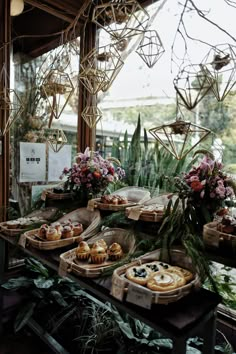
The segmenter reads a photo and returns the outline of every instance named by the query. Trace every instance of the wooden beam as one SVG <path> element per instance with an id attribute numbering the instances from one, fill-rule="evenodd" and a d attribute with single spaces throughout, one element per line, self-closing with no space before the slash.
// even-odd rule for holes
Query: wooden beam
<path id="1" fill-rule="evenodd" d="M 73 21 L 73 17 L 68 16 L 64 13 L 66 13 L 65 9 L 65 7 L 63 12 L 59 11 L 58 11 L 54 8 L 44 4 L 41 3 L 43 2 L 39 2 L 35 0 L 24 0 L 25 2 L 26 3 L 46 12 L 69 23 L 70 23 Z"/>
<path id="2" fill-rule="evenodd" d="M 10 51 L 11 33 L 11 29 L 10 4 L 10 0 L 1 0 L 0 3 L 0 69 L 0 73 L 4 68 L 5 75 L 0 78 L 0 91 L 3 91 L 5 88 L 9 90 L 10 81 L 9 83 L 10 69 Z M 2 221 L 6 220 L 7 216 L 6 207 L 8 206 L 9 198 L 9 157 L 9 132 L 6 135 L 0 138 L 1 147 L 0 152 L 0 220 Z M 4 127 L 9 117 L 9 113 L 8 110 L 0 110 L 0 126 Z"/>

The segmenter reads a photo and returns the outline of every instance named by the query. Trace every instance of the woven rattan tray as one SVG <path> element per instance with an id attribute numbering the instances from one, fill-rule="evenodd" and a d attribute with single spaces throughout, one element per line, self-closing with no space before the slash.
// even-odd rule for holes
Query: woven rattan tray
<path id="1" fill-rule="evenodd" d="M 70 199 L 72 198 L 72 194 L 70 193 L 55 193 L 51 190 L 47 190 L 46 193 L 46 198 L 56 200 Z"/>
<path id="2" fill-rule="evenodd" d="M 171 291 L 162 292 L 147 290 L 150 294 L 150 291 L 152 296 L 151 302 L 157 304 L 166 304 L 174 302 L 187 295 L 195 288 L 199 288 L 201 284 L 200 279 L 198 275 L 194 270 L 190 259 L 183 251 L 177 250 L 171 250 L 171 261 L 162 258 L 162 261 L 168 263 L 172 265 L 177 265 L 181 267 L 189 270 L 194 273 L 194 279 L 185 285 L 181 287 L 175 289 Z M 124 299 L 126 294 L 129 292 L 129 287 L 131 283 L 133 287 L 142 288 L 147 289 L 129 280 L 125 276 L 125 272 L 129 267 L 138 266 L 152 261 L 156 261 L 160 259 L 161 250 L 159 249 L 142 256 L 130 263 L 120 267 L 114 270 L 112 278 L 112 287 L 111 294 L 120 300 Z"/>
<path id="3" fill-rule="evenodd" d="M 66 239 L 62 239 L 55 241 L 44 241 L 37 237 L 37 230 L 32 230 L 25 233 L 21 235 L 19 242 L 21 246 L 25 247 L 28 243 L 34 247 L 41 250 L 50 250 L 59 248 L 67 246 L 75 242 L 79 242 L 83 239 L 87 239 L 92 237 L 97 233 L 101 219 L 100 212 L 96 210 L 97 211 L 91 212 L 85 208 L 77 209 L 70 213 L 65 215 L 56 222 L 63 222 L 69 221 L 74 222 L 78 222 L 82 224 L 85 230 L 78 236 Z M 51 224 L 54 225 L 54 223 Z"/>
<path id="4" fill-rule="evenodd" d="M 217 248 L 219 248 L 222 243 L 222 245 L 226 243 L 229 245 L 230 243 L 234 248 L 236 245 L 236 235 L 231 234 L 227 234 L 223 232 L 217 230 L 217 224 L 220 222 L 214 221 L 204 225 L 203 230 L 203 240 L 205 244 L 206 245 L 210 247 Z"/>
<path id="5" fill-rule="evenodd" d="M 91 211 L 95 208 L 97 208 L 101 210 L 116 211 L 120 211 L 126 209 L 126 208 L 137 204 L 141 204 L 150 199 L 150 192 L 146 189 L 142 187 L 138 187 L 133 186 L 129 187 L 125 187 L 118 190 L 110 194 L 113 195 L 118 195 L 122 197 L 126 197 L 128 201 L 128 203 L 124 204 L 112 205 L 114 204 L 108 204 L 100 202 L 100 198 L 98 198 L 94 199 L 89 202 L 88 207 Z"/>
<path id="6" fill-rule="evenodd" d="M 76 248 L 75 248 L 60 255 L 60 264 L 59 271 L 60 275 L 64 275 L 67 272 L 71 272 L 79 276 L 94 278 L 101 276 L 102 273 L 110 267 L 113 267 L 115 263 L 118 263 L 118 261 L 110 261 L 106 260 L 103 264 L 91 264 L 90 261 L 78 261 L 76 257 Z M 130 234 L 130 231 L 118 228 L 111 229 L 107 229 L 101 232 L 97 235 L 89 240 L 88 243 L 91 247 L 98 239 L 104 239 L 109 247 L 112 243 L 116 242 L 120 244 L 122 248 L 124 253 L 124 257 L 129 253 L 133 251 L 135 243 L 135 239 L 133 234 Z"/>
<path id="7" fill-rule="evenodd" d="M 6 224 L 8 223 L 4 222 L 0 224 L 0 231 L 4 234 L 8 236 L 16 236 L 20 235 L 20 234 L 25 232 L 25 228 L 24 228 L 9 229 Z"/>

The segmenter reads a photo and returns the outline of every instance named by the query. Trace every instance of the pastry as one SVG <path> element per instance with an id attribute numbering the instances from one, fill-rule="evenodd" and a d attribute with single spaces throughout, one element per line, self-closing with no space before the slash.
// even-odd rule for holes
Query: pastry
<path id="1" fill-rule="evenodd" d="M 43 226 L 42 224 L 38 230 L 38 236 L 41 238 L 45 239 L 46 237 L 46 233 L 49 226 L 47 224 L 43 224 Z"/>
<path id="2" fill-rule="evenodd" d="M 72 224 L 74 235 L 75 236 L 79 236 L 83 231 L 83 226 L 82 224 L 78 222 L 76 222 L 72 223 Z"/>
<path id="3" fill-rule="evenodd" d="M 59 240 L 61 237 L 61 233 L 58 233 L 56 229 L 57 228 L 52 227 L 48 227 L 46 230 L 46 239 L 49 241 Z"/>
<path id="4" fill-rule="evenodd" d="M 186 284 L 186 279 L 184 277 L 183 273 L 181 271 L 174 267 L 169 267 L 167 271 L 169 271 L 167 272 L 173 274 L 177 282 L 178 287 L 180 287 Z"/>
<path id="5" fill-rule="evenodd" d="M 176 289 L 178 286 L 178 284 L 175 276 L 174 273 L 168 272 L 168 270 L 162 270 L 152 274 L 149 278 L 147 282 L 147 287 L 152 290 L 154 291 L 158 291 L 162 292 L 169 291 Z"/>
<path id="6" fill-rule="evenodd" d="M 101 240 L 98 240 L 94 243 L 92 248 L 93 248 L 97 245 L 98 245 L 104 248 L 106 252 L 108 247 L 104 239 L 99 239 Z"/>
<path id="7" fill-rule="evenodd" d="M 60 222 L 57 222 L 54 224 L 53 225 L 56 229 L 58 232 L 62 232 L 63 227 L 62 226 Z"/>
<path id="8" fill-rule="evenodd" d="M 107 255 L 105 249 L 101 246 L 99 244 L 95 244 L 91 250 L 90 252 L 91 260 L 92 263 L 99 264 L 103 263 L 106 259 Z"/>
<path id="9" fill-rule="evenodd" d="M 64 238 L 69 238 L 73 237 L 74 233 L 71 226 L 67 225 L 68 226 L 64 226 L 61 233 L 62 237 L 62 238 L 66 239 Z"/>
<path id="10" fill-rule="evenodd" d="M 120 244 L 116 243 L 114 243 L 110 245 L 108 249 L 108 256 L 111 261 L 115 261 L 121 259 L 123 255 L 123 252 L 121 247 Z"/>
<path id="11" fill-rule="evenodd" d="M 124 204 L 128 204 L 128 200 L 127 197 L 121 196 L 117 196 L 118 200 L 118 204 L 122 204 L 120 205 Z"/>
<path id="12" fill-rule="evenodd" d="M 142 265 L 142 266 L 131 267 L 127 269 L 125 274 L 127 278 L 128 279 L 140 285 L 146 285 L 151 273 L 151 272 L 149 269 Z"/>
<path id="13" fill-rule="evenodd" d="M 173 266 L 169 269 L 175 268 L 173 269 L 176 269 L 181 272 L 184 277 L 186 281 L 187 282 L 191 281 L 194 277 L 193 273 L 188 270 L 184 268 L 182 268 L 178 266 Z"/>
<path id="14" fill-rule="evenodd" d="M 76 255 L 79 260 L 88 260 L 90 256 L 90 248 L 87 243 L 88 242 L 82 241 L 79 244 L 79 245 L 76 250 Z"/>
<path id="15" fill-rule="evenodd" d="M 154 261 L 150 263 L 146 263 L 144 266 L 148 268 L 151 272 L 156 272 L 162 270 L 167 269 L 171 266 L 166 263 L 158 261 Z"/>
<path id="16" fill-rule="evenodd" d="M 20 226 L 20 224 L 18 220 L 9 220 L 11 221 L 7 221 L 6 224 L 7 228 L 10 229 L 18 229 Z"/>

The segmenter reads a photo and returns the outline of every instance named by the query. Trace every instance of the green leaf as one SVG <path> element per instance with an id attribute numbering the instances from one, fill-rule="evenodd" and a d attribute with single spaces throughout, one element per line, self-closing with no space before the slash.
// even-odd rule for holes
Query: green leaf
<path id="1" fill-rule="evenodd" d="M 53 286 L 54 285 L 54 281 L 52 279 L 48 279 L 44 277 L 38 277 L 38 278 L 34 280 L 34 283 L 36 287 L 41 289 L 44 288 L 42 289 L 47 289 Z"/>
<path id="2" fill-rule="evenodd" d="M 69 306 L 67 305 L 69 304 L 65 301 L 63 295 L 58 291 L 55 290 L 51 291 L 50 295 L 52 296 L 57 303 L 63 307 Z"/>
<path id="3" fill-rule="evenodd" d="M 23 277 L 14 278 L 10 279 L 5 283 L 1 285 L 4 288 L 10 290 L 16 290 L 22 287 L 30 287 L 28 286 L 32 285 L 32 280 L 30 278 L 22 276 Z"/>
<path id="4" fill-rule="evenodd" d="M 16 332 L 18 331 L 27 324 L 28 321 L 32 316 L 34 312 L 35 306 L 36 308 L 36 303 L 34 302 L 29 302 L 23 307 L 21 307 L 21 309 L 16 318 L 14 325 L 14 331 Z"/>
<path id="5" fill-rule="evenodd" d="M 43 275 L 44 277 L 48 277 L 49 276 L 48 269 L 42 265 L 42 263 L 35 259 L 30 257 L 31 258 L 26 258 L 25 261 L 26 268 L 33 272 L 39 273 Z"/>

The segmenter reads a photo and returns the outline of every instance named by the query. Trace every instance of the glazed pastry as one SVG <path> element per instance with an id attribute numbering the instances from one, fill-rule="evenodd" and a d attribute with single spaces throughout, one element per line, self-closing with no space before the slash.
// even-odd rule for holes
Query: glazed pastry
<path id="1" fill-rule="evenodd" d="M 90 248 L 87 243 L 88 242 L 82 241 L 79 244 L 79 245 L 76 250 L 76 255 L 79 260 L 88 260 L 90 256 Z"/>
<path id="2" fill-rule="evenodd" d="M 166 270 L 162 270 L 152 274 L 148 280 L 147 283 L 147 287 L 152 290 L 154 291 L 158 291 L 162 292 L 169 291 L 176 289 L 178 286 L 176 278 L 174 274 L 175 273 L 171 273 Z"/>
<path id="3" fill-rule="evenodd" d="M 162 270 L 167 269 L 171 266 L 166 263 L 165 263 L 158 261 L 153 261 L 155 262 L 148 263 L 147 262 L 144 266 L 148 268 L 151 272 L 156 272 Z"/>
<path id="4" fill-rule="evenodd" d="M 104 239 L 99 239 L 101 240 L 98 240 L 94 243 L 92 248 L 93 248 L 97 245 L 98 245 L 104 248 L 106 252 L 108 247 Z"/>
<path id="5" fill-rule="evenodd" d="M 128 204 L 128 200 L 127 197 L 121 196 L 117 196 L 118 200 L 118 204 L 122 204 L 120 205 L 124 204 Z"/>
<path id="6" fill-rule="evenodd" d="M 56 228 L 57 232 L 61 233 L 63 228 L 60 222 L 56 222 L 53 226 Z"/>
<path id="7" fill-rule="evenodd" d="M 57 228 L 52 227 L 48 227 L 46 230 L 46 239 L 49 241 L 59 240 L 61 237 L 61 233 L 58 233 L 56 229 Z"/>
<path id="8" fill-rule="evenodd" d="M 170 270 L 174 268 L 175 269 L 176 269 L 181 272 L 184 277 L 186 281 L 187 282 L 191 281 L 194 277 L 193 273 L 186 269 L 182 268 L 178 266 L 171 266 L 173 267 L 169 268 Z"/>
<path id="9" fill-rule="evenodd" d="M 111 261 L 115 261 L 121 259 L 123 255 L 123 252 L 121 247 L 120 244 L 116 243 L 114 243 L 110 245 L 108 249 L 108 256 Z"/>
<path id="10" fill-rule="evenodd" d="M 92 263 L 99 264 L 103 263 L 106 259 L 107 255 L 105 249 L 98 244 L 95 244 L 91 250 L 90 252 L 91 260 Z"/>
<path id="11" fill-rule="evenodd" d="M 64 238 L 69 238 L 73 237 L 74 233 L 71 226 L 67 225 L 69 226 L 64 226 L 61 233 L 62 237 L 62 238 L 66 239 Z"/>
<path id="12" fill-rule="evenodd" d="M 44 225 L 41 225 L 38 231 L 38 236 L 41 238 L 46 239 L 46 233 L 49 226 L 46 224 L 42 224 Z"/>
<path id="13" fill-rule="evenodd" d="M 79 236 L 83 231 L 83 225 L 81 223 L 76 222 L 72 223 L 72 224 L 74 235 L 75 236 Z"/>
<path id="14" fill-rule="evenodd" d="M 179 270 L 174 267 L 170 267 L 167 271 L 169 271 L 167 272 L 173 274 L 176 280 L 178 287 L 180 287 L 186 284 L 186 279 L 184 277 L 183 273 Z"/>
<path id="15" fill-rule="evenodd" d="M 127 278 L 128 279 L 140 285 L 146 285 L 151 273 L 149 269 L 144 267 L 143 265 L 141 266 L 131 267 L 127 269 L 126 273 L 125 274 Z"/>

